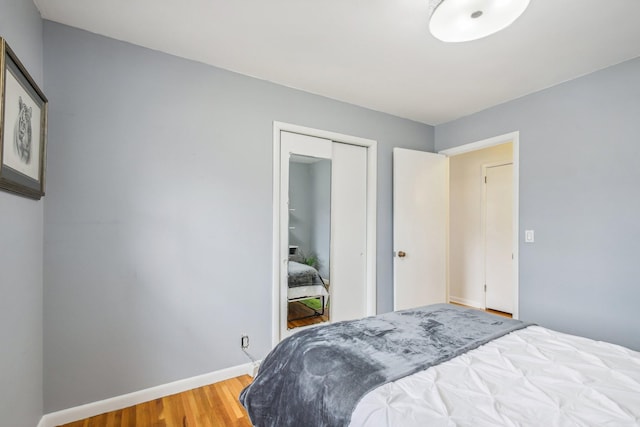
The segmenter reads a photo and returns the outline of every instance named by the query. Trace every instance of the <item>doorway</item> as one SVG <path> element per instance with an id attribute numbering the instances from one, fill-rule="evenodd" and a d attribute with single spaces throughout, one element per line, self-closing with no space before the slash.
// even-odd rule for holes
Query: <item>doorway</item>
<path id="1" fill-rule="evenodd" d="M 511 208 L 511 218 L 510 225 L 512 231 L 510 235 L 511 243 L 511 268 L 508 273 L 511 277 L 511 293 L 507 296 L 511 301 L 510 307 L 513 318 L 518 318 L 519 285 L 518 280 L 519 251 L 518 244 L 519 210 L 519 132 L 516 131 L 442 151 L 439 153 L 446 155 L 452 159 L 459 155 L 489 153 L 493 150 L 493 154 L 480 161 L 485 166 L 500 164 L 511 163 Z M 486 275 L 485 264 L 484 232 L 479 236 L 481 246 L 479 258 L 476 257 L 475 265 L 480 267 L 475 271 L 472 284 L 473 292 L 455 296 L 456 285 L 462 282 L 453 283 L 455 279 L 453 261 L 451 267 L 451 276 L 449 280 L 450 300 L 475 307 L 486 308 L 486 301 L 484 291 L 484 287 Z M 477 180 L 484 184 L 484 176 L 475 172 L 466 172 L 476 174 Z M 472 277 L 467 269 L 466 277 L 461 278 L 469 283 Z M 451 240 L 450 255 L 461 247 L 454 248 Z M 474 214 L 473 222 L 478 223 L 478 215 Z M 485 218 L 481 217 L 480 222 L 482 228 Z M 453 205 L 452 210 L 457 209 Z"/>
<path id="2" fill-rule="evenodd" d="M 478 308 L 491 308 L 511 313 L 513 304 L 511 291 L 512 217 L 512 167 L 507 170 L 500 169 L 501 165 L 511 164 L 513 157 L 512 143 L 505 143 L 449 157 L 450 167 L 449 192 L 450 196 L 450 225 L 449 242 L 450 278 L 449 283 L 450 301 Z M 501 301 L 500 308 L 485 304 L 488 292 L 490 301 Z M 505 299 L 509 299 L 508 304 L 499 297 L 499 292 L 506 293 Z M 495 175 L 488 181 L 487 174 Z M 500 290 L 495 284 L 503 285 Z M 502 196 L 503 200 L 496 196 Z"/>
<path id="3" fill-rule="evenodd" d="M 411 277 L 403 279 L 396 271 L 409 263 L 405 262 L 409 257 L 400 258 L 398 254 L 403 254 L 407 241 L 397 238 L 396 231 L 395 218 L 409 217 L 405 211 L 409 209 L 420 209 L 419 205 L 414 206 L 403 204 L 397 205 L 394 194 L 394 295 L 403 289 L 405 293 L 421 294 L 410 289 L 420 287 L 445 288 L 439 295 L 446 295 L 445 299 L 434 300 L 412 301 L 413 306 L 449 301 L 481 308 L 485 308 L 484 281 L 484 258 L 481 210 L 482 203 L 481 166 L 477 166 L 474 179 L 478 189 L 474 208 L 456 207 L 456 201 L 447 193 L 446 198 L 451 200 L 451 204 L 447 203 L 449 214 L 441 223 L 440 227 L 445 228 L 449 237 L 444 248 L 447 258 L 444 267 L 448 273 L 446 279 L 433 280 L 423 277 Z M 446 181 L 453 177 L 450 173 L 450 162 L 456 156 L 506 144 L 510 144 L 511 156 L 507 159 L 512 162 L 513 186 L 511 220 L 512 234 L 511 246 L 513 259 L 511 272 L 513 292 L 511 298 L 513 302 L 513 317 L 518 319 L 518 218 L 519 132 L 506 134 L 442 151 L 437 154 L 446 156 L 446 167 L 442 168 Z M 473 240 L 455 239 L 449 231 L 457 232 L 461 226 L 472 224 L 476 230 Z M 475 251 L 473 265 L 462 269 L 459 259 L 455 259 L 451 254 L 467 254 Z M 459 291 L 461 284 L 468 284 L 473 293 Z M 394 186 L 395 184 L 395 170 L 404 168 L 404 164 L 397 164 L 394 155 Z M 454 210 L 460 213 L 461 218 L 457 218 L 450 213 Z M 423 153 L 429 157 L 437 157 L 432 153 Z M 466 213 L 473 213 L 469 218 L 465 218 Z"/>

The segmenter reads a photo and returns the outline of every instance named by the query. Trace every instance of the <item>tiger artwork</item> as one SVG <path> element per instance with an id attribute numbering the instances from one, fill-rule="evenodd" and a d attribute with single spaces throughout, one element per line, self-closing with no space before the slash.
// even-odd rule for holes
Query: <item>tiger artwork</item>
<path id="1" fill-rule="evenodd" d="M 32 127 L 31 122 L 32 112 L 32 108 L 27 106 L 27 104 L 23 102 L 21 97 L 19 97 L 19 112 L 14 131 L 14 149 L 21 162 L 25 164 L 30 164 L 31 159 L 32 137 Z"/>

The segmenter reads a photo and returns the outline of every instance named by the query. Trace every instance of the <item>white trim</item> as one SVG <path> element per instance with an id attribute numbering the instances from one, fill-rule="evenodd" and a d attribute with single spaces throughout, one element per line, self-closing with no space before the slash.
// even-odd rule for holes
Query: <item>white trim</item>
<path id="1" fill-rule="evenodd" d="M 439 151 L 439 154 L 443 154 L 449 157 L 498 145 L 511 142 L 513 153 L 513 186 L 514 190 L 513 197 L 513 248 L 514 262 L 513 269 L 514 291 L 514 313 L 512 313 L 514 319 L 519 319 L 519 162 L 519 131 L 515 131 L 509 133 Z"/>
<path id="2" fill-rule="evenodd" d="M 439 151 L 438 153 L 451 157 L 453 156 L 483 149 L 513 141 L 514 145 L 519 138 L 519 131 L 513 132 L 497 136 L 474 142 L 462 145 Z"/>
<path id="3" fill-rule="evenodd" d="M 254 375 L 254 363 L 247 363 L 197 376 L 114 397 L 46 414 L 40 420 L 37 427 L 53 427 L 69 423 L 105 413 L 114 411 L 174 394 L 197 388 L 243 375 Z"/>
<path id="4" fill-rule="evenodd" d="M 377 279 L 376 275 L 377 257 L 377 142 L 369 140 L 371 144 L 367 146 L 367 192 L 367 260 L 366 264 L 367 286 L 367 298 L 366 307 L 368 316 L 377 314 Z"/>
<path id="5" fill-rule="evenodd" d="M 280 341 L 280 252 L 280 222 L 281 218 L 280 211 L 280 177 L 281 173 L 280 168 L 280 148 L 281 144 L 280 139 L 281 126 L 279 126 L 278 122 L 274 122 L 273 129 L 273 158 L 272 185 L 273 197 L 272 204 L 273 208 L 272 229 L 272 347 L 275 347 Z"/>
<path id="6" fill-rule="evenodd" d="M 449 301 L 450 297 L 450 257 L 450 252 L 451 244 L 450 240 L 451 234 L 451 229 L 450 225 L 451 221 L 451 190 L 450 192 L 451 186 L 450 184 L 451 180 L 451 164 L 450 159 L 447 159 L 446 168 L 446 205 L 447 207 L 445 223 L 446 232 L 445 251 L 445 257 L 446 261 L 445 268 L 445 282 L 446 286 L 445 293 L 445 301 Z"/>
<path id="7" fill-rule="evenodd" d="M 374 140 L 328 131 L 292 124 L 282 122 L 274 121 L 274 138 L 277 131 L 279 141 L 279 132 L 283 131 L 327 139 L 331 140 L 335 142 L 339 142 L 367 147 L 376 146 L 377 142 Z"/>
<path id="8" fill-rule="evenodd" d="M 377 212 L 377 141 L 359 137 L 286 123 L 274 121 L 273 126 L 273 207 L 272 286 L 272 344 L 274 348 L 280 341 L 280 319 L 281 313 L 280 290 L 280 175 L 280 151 L 281 147 L 280 132 L 284 131 L 328 139 L 340 143 L 362 146 L 367 148 L 367 272 L 366 304 L 368 316 L 376 314 L 377 292 L 376 284 Z"/>

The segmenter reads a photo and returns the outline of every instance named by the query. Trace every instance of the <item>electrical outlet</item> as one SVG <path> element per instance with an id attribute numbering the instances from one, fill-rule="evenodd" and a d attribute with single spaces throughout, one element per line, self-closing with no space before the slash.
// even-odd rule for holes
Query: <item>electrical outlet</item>
<path id="1" fill-rule="evenodd" d="M 241 337 L 241 348 L 243 349 L 247 349 L 249 346 L 249 336 L 245 334 L 244 333 Z"/>

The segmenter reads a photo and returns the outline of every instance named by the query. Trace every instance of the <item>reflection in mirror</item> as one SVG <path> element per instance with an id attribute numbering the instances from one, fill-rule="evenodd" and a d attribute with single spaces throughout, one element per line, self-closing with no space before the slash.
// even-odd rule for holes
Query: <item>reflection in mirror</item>
<path id="1" fill-rule="evenodd" d="M 288 317 L 288 329 L 329 321 L 330 301 L 329 297 L 330 275 L 330 224 L 331 160 L 291 154 L 289 165 L 289 246 L 288 279 Z"/>

